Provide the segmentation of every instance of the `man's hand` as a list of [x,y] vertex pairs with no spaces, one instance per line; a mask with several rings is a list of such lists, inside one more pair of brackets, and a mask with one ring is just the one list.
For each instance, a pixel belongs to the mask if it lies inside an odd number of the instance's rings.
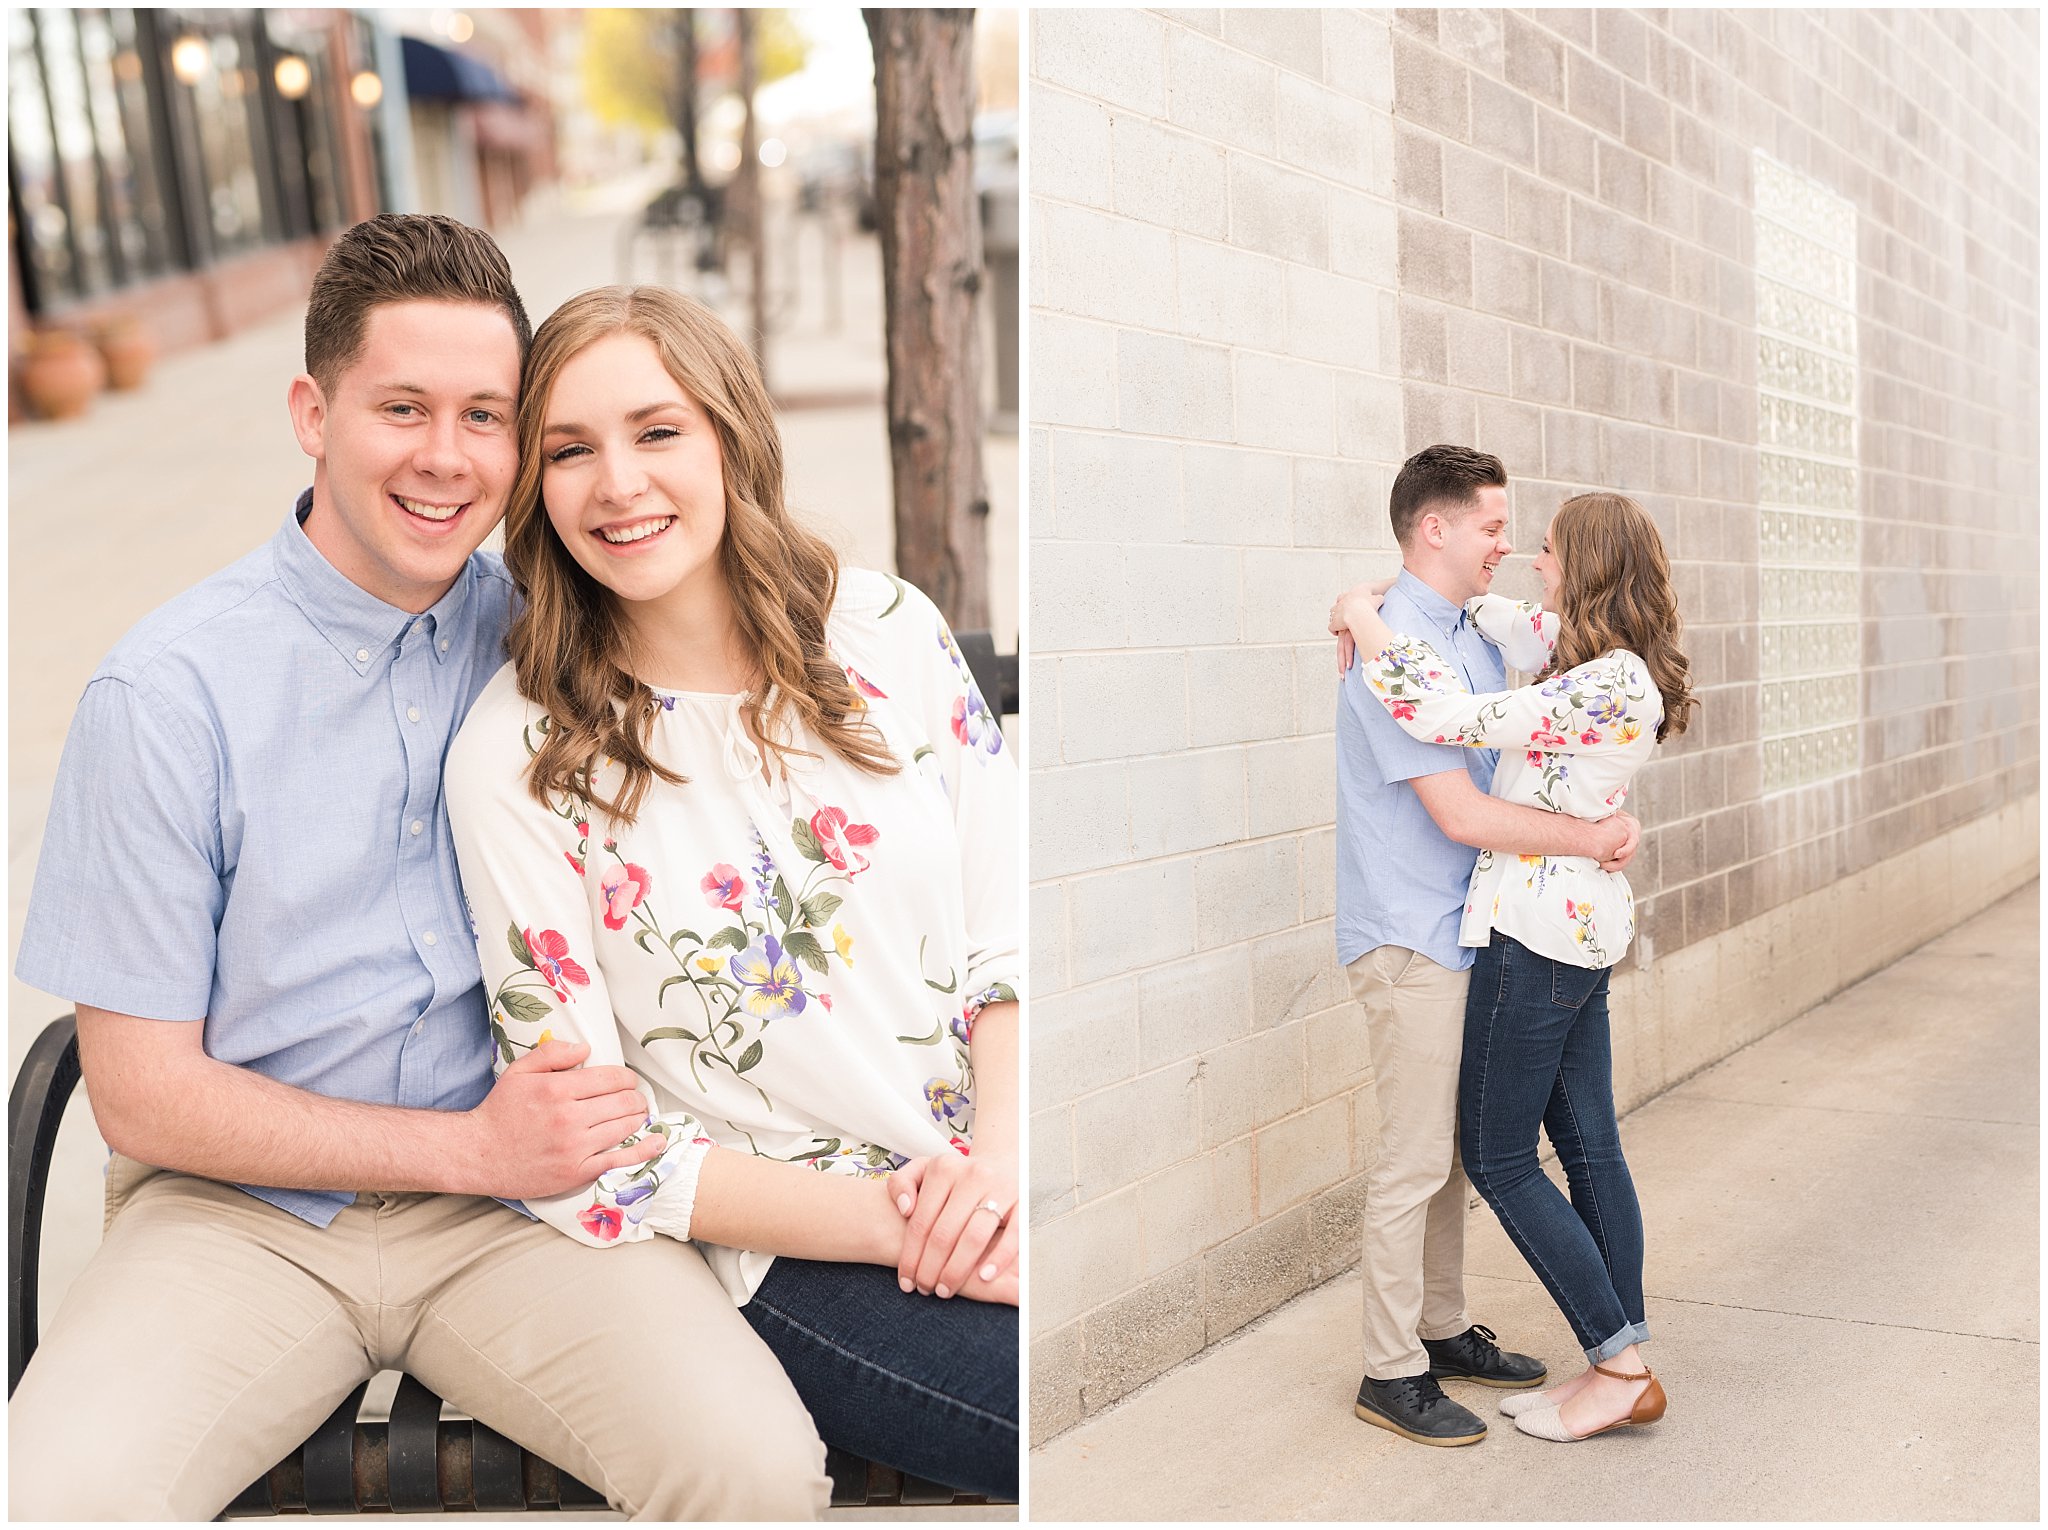
[[1627,866],[1638,849],[1640,841],[1640,822],[1627,812],[1616,812],[1594,826],[1608,838],[1601,843],[1603,854],[1598,857],[1601,871],[1619,872]]
[[638,1076],[624,1066],[579,1067],[591,1051],[586,1043],[556,1039],[543,1043],[507,1067],[484,1100],[467,1114],[476,1129],[477,1177],[494,1194],[515,1199],[555,1195],[589,1184],[606,1171],[659,1157],[668,1144],[658,1133],[626,1146],[620,1144],[648,1121],[647,1102],[638,1090]]
[[946,1153],[909,1162],[890,1178],[890,1197],[908,1218],[898,1265],[901,1288],[949,1297],[958,1293],[974,1299],[1015,1301],[1018,1234],[1014,1224],[1019,1196],[1019,1176],[1014,1162],[992,1155]]

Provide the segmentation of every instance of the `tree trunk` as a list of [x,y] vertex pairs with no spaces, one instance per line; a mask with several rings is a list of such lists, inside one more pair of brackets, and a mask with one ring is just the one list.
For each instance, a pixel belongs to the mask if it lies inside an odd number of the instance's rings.
[[768,332],[765,260],[765,218],[755,103],[759,72],[755,15],[751,9],[736,10],[740,97],[745,109],[741,138],[741,159],[733,185],[741,206],[737,229],[748,244],[754,352],[766,387],[771,381],[768,374]]
[[697,73],[699,65],[694,10],[685,8],[676,11],[674,25],[678,56],[678,85],[675,117],[680,136],[685,189],[692,195],[701,198],[706,190],[698,155],[697,121],[698,117]]
[[977,300],[982,271],[980,224],[973,182],[972,124],[975,93],[971,9],[863,10],[876,63],[875,189],[884,276],[888,371],[887,405],[893,476],[898,573],[925,591],[957,629],[987,628],[990,623],[986,538],[988,506],[982,463],[982,362]]

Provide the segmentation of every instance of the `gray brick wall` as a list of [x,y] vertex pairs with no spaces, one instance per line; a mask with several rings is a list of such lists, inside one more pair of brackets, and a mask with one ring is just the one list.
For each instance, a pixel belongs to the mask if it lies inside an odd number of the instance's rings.
[[[1645,503],[1672,552],[1702,712],[1638,779],[1640,942],[1615,987],[1617,1091],[1628,1106],[1732,1050],[2033,873],[2038,841],[2038,17],[2029,12],[1687,11],[1037,11],[1031,16],[1031,477],[1033,1438],[1044,1440],[1356,1258],[1357,1174],[1376,1149],[1372,1075],[1332,951],[1330,592],[1395,562],[1384,507],[1392,467],[1432,440],[1471,441],[1506,460],[1519,548],[1501,587],[1534,595],[1528,560],[1556,503],[1581,488],[1619,488]],[[1759,267],[1758,163],[1853,208],[1852,363],[1845,470],[1854,483],[1833,542],[1791,512],[1778,458],[1827,460],[1811,440],[1758,437],[1787,384],[1760,344],[1798,333]],[[1846,686],[1824,692],[1853,728],[1846,770],[1765,780],[1766,732],[1784,732],[1783,589],[1764,585],[1823,542],[1855,578]],[[1761,264],[1799,277],[1777,243]]]
[[1354,12],[1038,11],[1032,17],[1033,526],[1032,695],[1033,1014],[1031,1019],[1034,1431],[1052,1434],[1354,1258],[1354,1178],[1374,1138],[1367,1065],[1333,967],[1333,654],[1321,627],[1331,591],[1393,564],[1383,498],[1401,448],[1390,26]]

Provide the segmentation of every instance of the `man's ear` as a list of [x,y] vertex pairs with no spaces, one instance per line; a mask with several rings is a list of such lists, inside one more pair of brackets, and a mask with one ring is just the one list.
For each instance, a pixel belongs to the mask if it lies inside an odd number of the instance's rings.
[[1441,550],[1446,542],[1447,526],[1443,517],[1435,511],[1426,511],[1419,519],[1417,529],[1423,541],[1433,549]]
[[294,378],[288,388],[287,403],[294,432],[303,452],[317,461],[324,461],[324,433],[327,402],[320,384],[309,374],[301,373]]

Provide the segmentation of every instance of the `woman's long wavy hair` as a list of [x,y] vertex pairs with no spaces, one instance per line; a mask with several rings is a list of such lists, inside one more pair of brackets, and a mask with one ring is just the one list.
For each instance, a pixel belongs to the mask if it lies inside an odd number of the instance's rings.
[[1685,731],[1696,700],[1690,688],[1690,663],[1678,646],[1681,623],[1665,550],[1654,522],[1632,499],[1617,493],[1597,492],[1578,495],[1562,503],[1549,526],[1550,548],[1559,570],[1559,632],[1551,672],[1560,673],[1622,647],[1642,658],[1663,698],[1663,718],[1655,732],[1658,742]]
[[[624,332],[650,340],[667,372],[708,417],[718,435],[726,520],[718,557],[733,603],[739,635],[759,671],[741,709],[746,726],[778,760],[812,754],[792,743],[791,724],[799,720],[848,763],[879,776],[900,768],[824,640],[838,582],[838,559],[826,541],[794,523],[785,507],[782,448],[770,400],[750,351],[710,309],[667,288],[614,286],[585,292],[564,303],[540,326],[527,359],[516,426],[521,459],[506,519],[506,565],[526,598],[507,638],[520,693],[546,710],[551,721],[529,771],[529,790],[544,803],[560,792],[581,796],[623,823],[632,823],[654,778],[679,786],[687,779],[656,762],[647,746],[660,701],[629,669],[628,630],[618,601],[580,566],[555,533],[544,506],[541,440],[551,396],[564,365],[594,342]],[[619,763],[625,774],[615,799],[597,796],[594,779],[603,756]]]

